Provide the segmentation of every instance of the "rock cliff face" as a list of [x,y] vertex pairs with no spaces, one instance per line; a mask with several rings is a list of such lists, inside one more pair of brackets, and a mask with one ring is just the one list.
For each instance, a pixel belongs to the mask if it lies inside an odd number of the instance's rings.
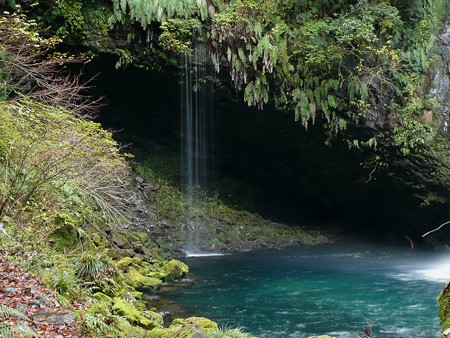
[[447,8],[447,15],[443,25],[437,36],[436,48],[439,59],[438,65],[434,70],[432,86],[430,93],[430,96],[435,98],[439,104],[439,107],[437,111],[438,115],[444,116],[443,132],[448,132],[449,114],[450,86],[450,19],[449,15],[450,9],[450,4]]

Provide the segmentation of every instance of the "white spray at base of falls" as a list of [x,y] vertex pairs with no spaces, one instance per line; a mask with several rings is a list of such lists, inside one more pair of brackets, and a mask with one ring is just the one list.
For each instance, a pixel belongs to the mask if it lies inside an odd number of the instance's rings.
[[223,256],[230,255],[225,253],[207,252],[191,252],[187,250],[181,250],[185,253],[185,257],[187,258],[191,258],[208,257],[212,257]]
[[[181,117],[182,187],[187,196],[191,215],[196,195],[202,191],[207,192],[213,177],[215,163],[214,154],[215,123],[217,111],[216,107],[217,103],[214,87],[215,70],[211,63],[206,46],[201,43],[194,43],[192,56],[184,55],[180,61],[183,68],[181,84]],[[197,231],[200,225],[191,220],[186,226],[188,227],[187,244],[190,251],[195,250],[198,245],[199,240]]]

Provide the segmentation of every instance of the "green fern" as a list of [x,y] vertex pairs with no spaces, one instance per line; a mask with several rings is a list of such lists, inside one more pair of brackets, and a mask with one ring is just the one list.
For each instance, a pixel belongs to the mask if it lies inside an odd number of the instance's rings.
[[7,338],[12,338],[13,334],[11,328],[3,326],[0,325],[0,337]]
[[161,23],[175,17],[182,18],[193,17],[197,17],[205,21],[208,17],[208,13],[206,0],[181,0],[177,1],[169,0],[114,0],[113,5],[114,11],[118,20],[124,17],[121,14],[128,13],[132,20],[138,21],[145,30],[151,22],[157,22]]
[[27,318],[23,313],[18,310],[8,306],[4,305],[5,304],[0,304],[0,320],[3,319],[10,317],[15,317],[23,319],[25,319]]
[[120,324],[120,321],[125,319],[115,315],[107,316],[97,313],[93,314],[87,313],[84,316],[84,321],[82,324],[85,331],[89,333],[89,336],[94,337],[102,336],[119,337],[123,337],[124,333],[119,329],[115,326]]
[[[15,337],[37,337],[36,333],[30,328],[27,326],[7,326],[3,324],[0,324],[0,337],[4,338]],[[22,319],[28,319],[22,312],[16,309],[0,303],[0,321],[4,320],[10,317],[14,317]]]

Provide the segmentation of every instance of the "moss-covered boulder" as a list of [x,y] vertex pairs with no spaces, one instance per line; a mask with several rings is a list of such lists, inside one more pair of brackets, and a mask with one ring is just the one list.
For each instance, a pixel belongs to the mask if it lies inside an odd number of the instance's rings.
[[147,232],[143,231],[140,231],[135,233],[136,237],[138,237],[140,242],[143,244],[144,244],[148,241],[149,241],[150,238]]
[[111,315],[110,308],[110,304],[99,302],[101,303],[97,303],[91,306],[87,312],[91,314],[100,314],[104,316],[108,316]]
[[202,317],[191,317],[184,319],[175,319],[172,323],[168,328],[156,328],[150,331],[148,337],[151,338],[167,338],[176,336],[178,338],[188,338],[197,332],[199,332],[207,336],[209,336],[210,333],[218,331],[218,324],[206,318]]
[[163,264],[161,271],[161,276],[164,280],[168,281],[180,278],[186,275],[189,270],[188,266],[182,262],[174,259],[173,259]]
[[136,268],[132,267],[130,267],[127,275],[129,279],[128,278],[127,283],[135,289],[138,290],[153,289],[157,289],[161,286],[162,280],[158,278],[146,276],[140,273]]
[[438,298],[439,308],[439,314],[441,322],[441,326],[442,332],[443,332],[450,328],[450,281],[445,288],[442,291]]
[[118,329],[122,332],[124,333],[124,337],[129,337],[142,338],[147,337],[147,331],[144,329],[140,327],[131,325],[127,320],[123,319],[119,319],[117,325]]
[[142,263],[142,260],[140,258],[136,257],[124,257],[115,263],[115,267],[120,270],[124,271],[128,271],[129,269],[129,267],[133,266],[137,267],[138,266]]
[[70,217],[59,215],[56,223],[60,222],[63,224],[50,233],[48,237],[50,242],[54,244],[54,248],[58,251],[63,252],[76,248],[79,244],[79,236],[76,227],[72,225],[73,220],[67,219]]
[[93,294],[92,297],[93,298],[98,301],[101,302],[105,303],[112,304],[112,298],[105,294],[101,292],[97,292]]
[[131,324],[135,324],[143,328],[148,329],[152,329],[156,327],[162,327],[163,323],[163,319],[162,316],[154,312],[148,311],[141,312],[128,302],[122,299],[116,297],[113,299],[114,303],[112,307],[113,312],[126,318]]

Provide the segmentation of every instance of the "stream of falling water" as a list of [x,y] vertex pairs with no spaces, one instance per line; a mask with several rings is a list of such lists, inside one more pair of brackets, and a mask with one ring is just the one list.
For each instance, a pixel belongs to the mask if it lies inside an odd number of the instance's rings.
[[[182,128],[181,132],[182,166],[182,186],[189,199],[189,206],[192,212],[196,194],[202,191],[207,192],[213,179],[215,162],[214,152],[215,124],[217,111],[216,107],[217,103],[214,86],[215,71],[210,61],[206,45],[199,43],[195,43],[192,57],[186,55],[182,58],[181,63],[184,70],[181,85],[181,122]],[[188,224],[189,230],[187,247],[195,247],[196,239],[196,230],[199,225],[192,221]]]

